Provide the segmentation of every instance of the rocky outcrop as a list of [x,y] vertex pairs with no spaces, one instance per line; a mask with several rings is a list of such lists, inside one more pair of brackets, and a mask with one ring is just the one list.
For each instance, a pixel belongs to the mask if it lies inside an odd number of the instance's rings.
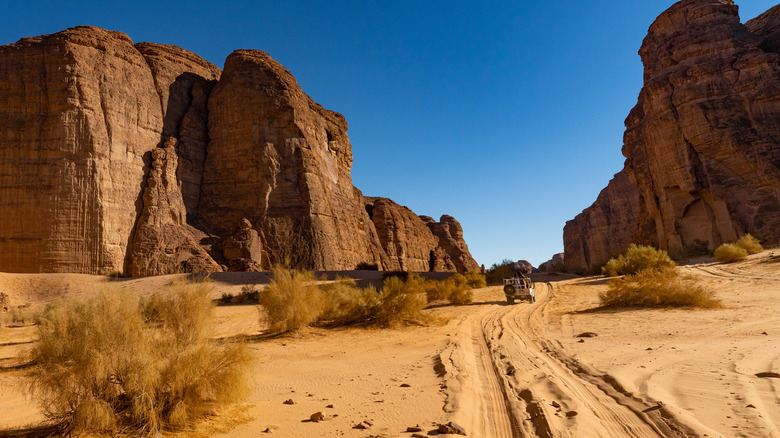
[[247,218],[257,227],[270,263],[291,261],[318,269],[354,269],[359,262],[384,264],[377,239],[362,204],[362,196],[352,185],[350,173],[352,162],[351,146],[346,133],[347,124],[342,115],[324,109],[309,98],[286,69],[261,51],[238,50],[227,58],[222,76],[209,98],[209,124],[210,140],[207,152],[199,213],[215,230],[227,230],[242,218]]
[[452,261],[455,267],[458,272],[464,272],[479,269],[479,265],[472,257],[464,240],[462,227],[459,222],[449,215],[442,215],[439,222],[435,222],[431,217],[425,216],[420,216],[431,231],[439,240],[439,245]]
[[201,232],[186,224],[186,212],[176,174],[178,161],[175,147],[177,143],[174,138],[170,138],[162,148],[152,149],[152,165],[143,196],[143,211],[136,226],[128,260],[128,268],[124,273],[134,277],[176,272],[218,272],[222,270],[195,237]]
[[423,219],[406,207],[401,206],[386,198],[365,198],[366,209],[376,229],[382,248],[389,258],[384,270],[455,272],[456,267],[449,256],[440,245],[440,241],[431,231]]
[[[418,246],[410,239],[403,255],[396,252],[390,258],[360,193],[351,183],[352,156],[345,118],[314,103],[301,89],[291,74],[264,52],[240,49],[227,58],[224,71],[182,48],[151,43],[135,44],[124,34],[92,27],[78,27],[51,35],[25,39],[0,48],[0,176],[0,271],[97,273],[103,270],[122,271],[132,276],[163,274],[176,271],[259,270],[279,263],[324,270],[352,270],[361,262],[389,269],[442,270],[464,269],[472,263],[458,223],[444,218],[434,233],[411,211],[416,221],[411,227],[425,234]],[[382,228],[384,234],[402,235],[403,221]]]
[[[711,248],[749,232],[771,246],[780,243],[780,105],[780,56],[778,52],[779,8],[775,8],[743,25],[739,19],[737,6],[730,0],[684,0],[673,5],[652,24],[639,52],[645,67],[644,84],[636,105],[627,118],[623,150],[626,160],[625,173],[639,192],[639,208],[633,239],[672,251],[698,240],[709,241]],[[592,265],[605,257],[606,241],[602,238],[587,248],[566,247],[567,265],[575,261]],[[585,226],[570,235],[569,242],[584,242],[589,234],[604,235]],[[603,224],[603,213],[592,213],[591,220]]]
[[616,255],[625,251],[631,243],[641,239],[638,232],[640,195],[638,189],[630,182],[626,173],[622,171],[615,175],[606,188],[602,190],[595,202],[572,220],[566,223],[563,234],[564,244],[564,257],[568,266],[580,268],[600,265]]
[[52,35],[22,39],[16,43],[0,47],[0,170],[0,270],[20,272],[79,272],[96,273],[102,270],[122,270],[131,233],[138,217],[145,170],[144,156],[160,144],[163,114],[148,63],[126,35],[92,27],[77,27]]
[[565,253],[558,253],[553,255],[551,259],[539,265],[538,269],[542,272],[552,272],[562,270],[565,266]]

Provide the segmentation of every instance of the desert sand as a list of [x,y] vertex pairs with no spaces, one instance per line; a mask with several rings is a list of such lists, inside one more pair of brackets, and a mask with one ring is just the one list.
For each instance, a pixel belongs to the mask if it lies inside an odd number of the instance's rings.
[[[247,335],[256,360],[251,397],[243,404],[195,429],[200,436],[255,437],[267,430],[278,437],[325,437],[412,436],[407,427],[420,425],[423,436],[450,420],[462,425],[471,437],[644,437],[665,436],[780,437],[780,379],[756,374],[780,372],[780,251],[765,251],[737,264],[723,265],[707,260],[677,268],[713,287],[725,308],[709,310],[674,309],[598,310],[598,294],[607,288],[603,277],[577,278],[566,275],[536,275],[538,302],[506,305],[498,285],[477,290],[474,304],[463,306],[434,306],[426,311],[435,319],[430,325],[383,329],[356,327],[334,329],[312,328],[293,335],[269,336],[260,320],[257,306],[224,306],[216,308],[216,338]],[[64,295],[86,295],[102,287],[124,287],[143,295],[168,285],[174,276],[111,281],[104,277],[69,274],[0,274],[0,291],[7,293],[14,304],[30,303],[33,310]],[[45,419],[24,391],[23,353],[34,342],[35,327],[0,327],[0,429],[15,429],[39,425]],[[235,273],[214,276],[214,299],[226,292],[237,293],[244,284],[267,284],[268,274]],[[353,272],[354,277],[376,282],[377,273]],[[323,412],[327,418],[319,423],[307,421],[312,413]],[[367,430],[352,428],[367,419],[371,424]]]

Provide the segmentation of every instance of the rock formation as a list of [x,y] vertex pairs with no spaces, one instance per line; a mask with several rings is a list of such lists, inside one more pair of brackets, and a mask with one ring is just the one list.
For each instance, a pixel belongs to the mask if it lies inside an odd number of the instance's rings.
[[[445,215],[440,223],[426,224],[410,211],[409,221],[389,221],[379,230],[366,209],[362,193],[351,184],[352,155],[345,118],[316,104],[303,92],[291,74],[263,51],[237,50],[226,59],[224,72],[193,53],[174,46],[133,42],[124,34],[91,27],[78,27],[50,35],[25,39],[0,48],[0,179],[0,272],[78,272],[123,271],[130,275],[153,275],[178,271],[257,270],[279,263],[324,270],[352,270],[360,263],[376,264],[382,269],[458,271],[475,267],[457,222]],[[423,234],[419,241],[411,238],[400,247],[379,236],[404,236],[407,225]]]
[[390,270],[453,272],[457,270],[455,265],[450,257],[441,245],[439,238],[434,235],[424,220],[406,207],[401,206],[386,198],[365,198],[366,209],[377,231],[379,240],[384,251],[388,255],[389,262],[385,269]]
[[567,222],[563,233],[565,257],[568,266],[580,268],[600,265],[616,255],[625,251],[631,243],[639,240],[636,230],[639,212],[640,196],[638,189],[630,182],[626,173],[622,171],[615,175],[593,204],[572,220]]
[[553,255],[551,259],[539,265],[538,269],[542,272],[551,272],[560,270],[565,267],[565,253],[558,253]]
[[[709,242],[713,247],[749,232],[771,246],[780,243],[780,71],[779,32],[780,8],[775,7],[745,24],[740,23],[737,6],[731,0],[685,0],[674,4],[652,24],[639,52],[645,67],[644,84],[636,105],[627,118],[623,152],[626,157],[625,174],[639,192],[639,208],[636,221],[623,235],[632,234],[632,240],[674,251],[698,239]],[[597,224],[595,228],[572,228],[565,241],[567,263],[593,264],[616,254],[617,248],[608,248],[613,235],[604,233],[605,216],[598,202],[582,218]],[[614,217],[617,206],[607,209]]]

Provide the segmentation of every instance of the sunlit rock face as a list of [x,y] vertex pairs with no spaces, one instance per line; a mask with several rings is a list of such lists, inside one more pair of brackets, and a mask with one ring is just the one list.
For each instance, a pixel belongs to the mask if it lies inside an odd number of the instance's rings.
[[[626,157],[625,174],[639,192],[639,206],[635,223],[621,235],[632,234],[631,240],[673,251],[696,240],[709,241],[711,248],[748,232],[771,245],[780,242],[780,76],[780,55],[778,51],[780,16],[778,6],[744,25],[740,23],[737,6],[728,0],[689,0],[675,3],[652,24],[639,52],[645,68],[644,83],[636,105],[627,117],[623,151]],[[585,217],[601,226],[571,230],[566,240],[566,262],[587,266],[603,261],[612,237],[599,230],[612,216],[586,209]],[[606,254],[617,255],[617,246]]]
[[[403,256],[388,255],[360,192],[351,181],[352,154],[344,116],[320,107],[303,92],[292,75],[263,51],[239,50],[227,57],[224,72],[195,54],[177,47],[151,43],[134,44],[126,35],[93,27],[75,27],[55,34],[30,38],[0,48],[0,213],[0,272],[83,272],[119,271],[135,276],[184,272],[267,269],[278,263],[323,270],[352,270],[360,263],[374,264],[381,269],[401,268]],[[428,237],[408,243],[410,270],[459,270],[472,266],[458,221],[441,219],[446,232],[436,234],[417,217]]]

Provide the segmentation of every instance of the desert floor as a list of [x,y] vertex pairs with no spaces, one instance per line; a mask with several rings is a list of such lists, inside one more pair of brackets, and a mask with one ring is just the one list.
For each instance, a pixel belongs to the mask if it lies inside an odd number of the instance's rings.
[[[256,359],[252,393],[248,401],[191,432],[200,436],[261,437],[266,430],[278,437],[408,437],[407,427],[420,425],[423,436],[449,420],[462,425],[471,437],[620,437],[637,436],[780,437],[780,379],[755,375],[780,372],[780,252],[766,251],[738,264],[722,265],[707,261],[677,268],[712,286],[726,307],[713,310],[667,309],[609,311],[598,308],[598,294],[606,289],[605,278],[574,278],[564,275],[536,275],[538,302],[506,305],[500,286],[478,289],[474,303],[466,306],[439,306],[426,310],[437,321],[429,325],[380,330],[375,328],[310,329],[296,335],[267,336],[256,306],[218,306],[216,337],[248,335]],[[45,418],[25,395],[23,353],[35,340],[35,326],[0,327],[0,430],[0,436],[32,436],[18,431],[41,423]],[[32,311],[62,295],[86,295],[101,287],[124,287],[143,295],[170,284],[172,276],[112,281],[97,276],[0,274],[0,291],[9,294],[13,304],[30,303]],[[214,280],[214,299],[226,292],[238,293],[243,284],[267,284],[268,274],[218,274]],[[377,273],[355,272],[350,274],[367,282],[377,280]],[[328,417],[323,422],[307,422],[311,414],[320,411]],[[366,419],[374,424],[367,430],[352,428]],[[296,404],[282,404],[291,398]]]

